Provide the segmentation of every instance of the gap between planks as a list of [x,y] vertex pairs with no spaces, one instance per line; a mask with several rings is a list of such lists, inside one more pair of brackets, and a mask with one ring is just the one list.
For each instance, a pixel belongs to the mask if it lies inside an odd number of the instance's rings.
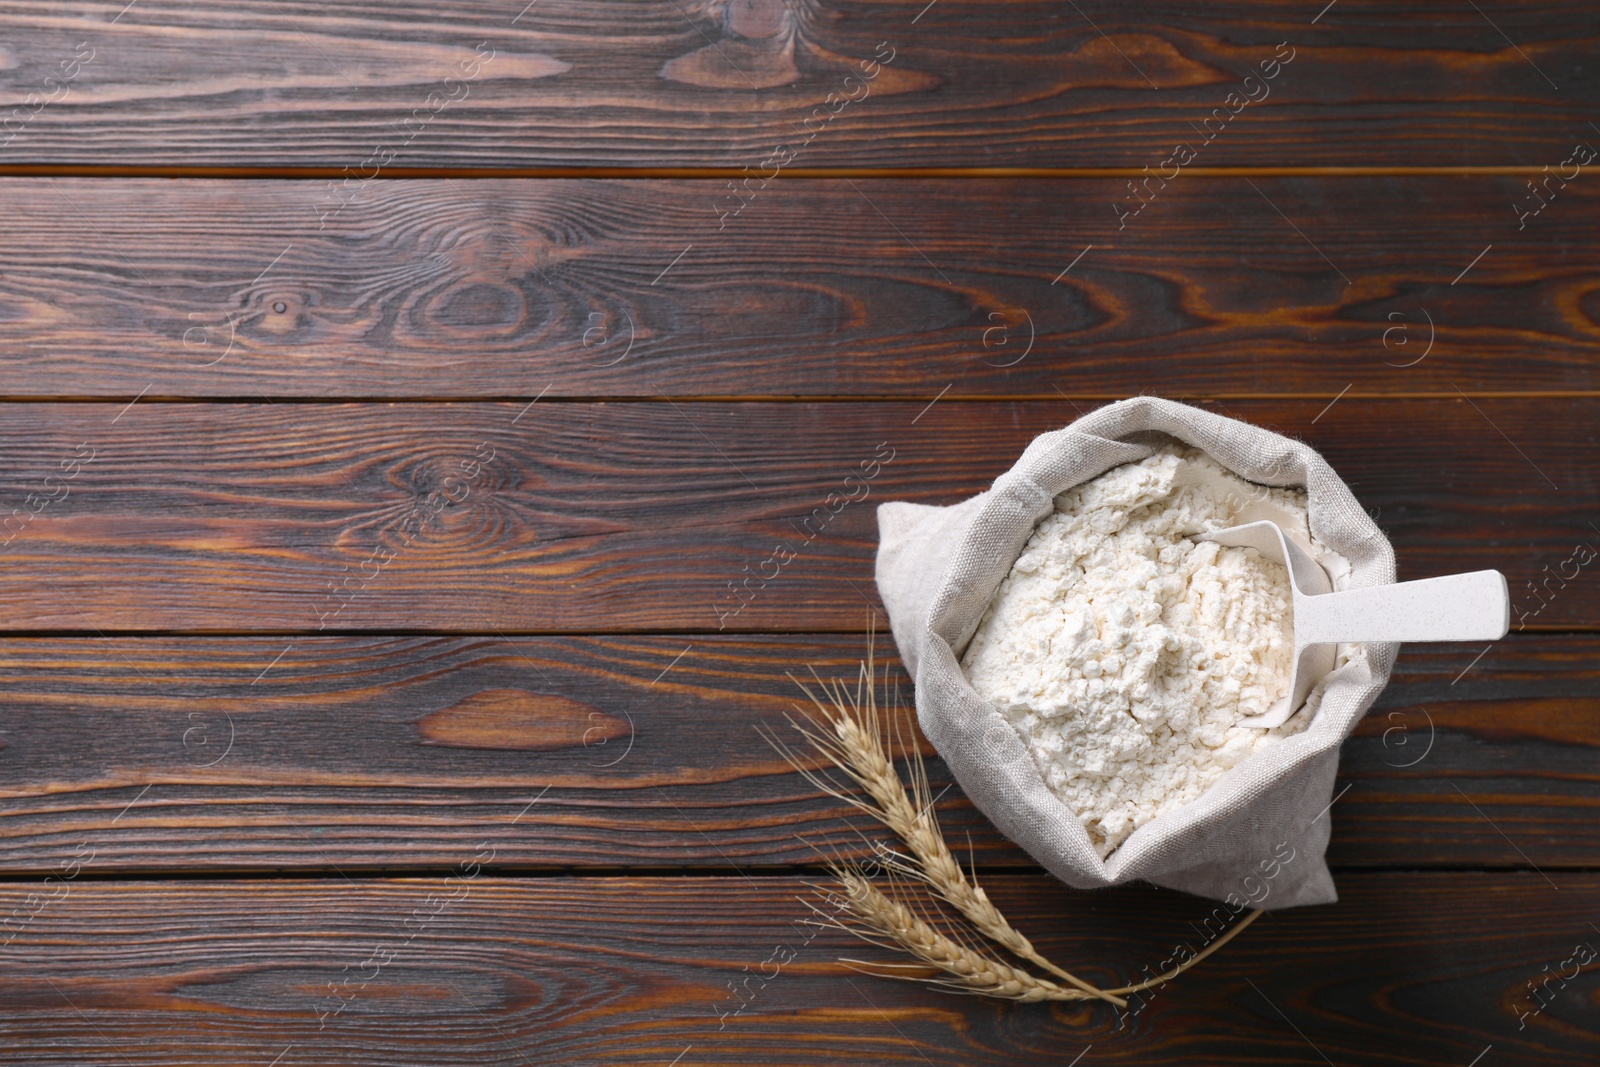
[[[0,630],[0,642],[11,640],[73,638],[128,639],[195,638],[238,638],[263,639],[276,637],[333,639],[433,637],[495,639],[518,638],[699,637],[743,638],[864,636],[870,632],[859,628],[808,628],[798,630],[672,627],[630,628],[613,627],[598,629],[499,629],[489,632],[467,629],[356,628],[348,629],[172,629],[34,629]],[[1531,624],[1515,630],[1519,634],[1550,636],[1590,636],[1600,631],[1600,624],[1567,623]]]
[[[459,876],[460,865],[389,866],[365,868],[347,863],[337,867],[328,864],[266,868],[149,869],[129,868],[98,872],[82,871],[73,878],[74,883],[255,882],[283,882],[342,879],[347,882],[374,884]],[[827,880],[832,872],[822,864],[798,863],[790,865],[592,867],[560,866],[501,867],[481,866],[478,877],[509,882],[535,882],[561,880],[729,878],[791,880],[797,877]],[[1539,872],[1567,875],[1600,874],[1600,865],[1516,865],[1455,864],[1432,867],[1401,864],[1329,864],[1332,875],[1532,874]],[[1048,878],[1050,873],[1037,865],[979,864],[968,869],[977,880],[1034,876]],[[58,876],[49,870],[32,873],[0,870],[0,888],[41,883]],[[1105,888],[1110,889],[1150,885],[1138,880]],[[1075,890],[1063,883],[1060,888],[1074,892],[1105,892]]]
[[[69,395],[0,395],[0,404],[31,405],[126,405],[136,401],[142,405],[209,406],[259,406],[264,402],[304,406],[346,406],[355,404],[412,405],[481,405],[537,402],[541,404],[667,404],[690,403],[749,404],[926,404],[930,402],[983,404],[1044,402],[1063,399],[1110,403],[1150,393],[1044,393],[952,394],[948,390],[938,393],[872,394],[657,394],[505,395],[376,395],[270,396],[260,393],[245,395],[163,395],[137,394]],[[1464,396],[1486,399],[1600,399],[1600,389],[1525,391],[1508,390],[1353,393],[1348,387],[1338,392],[1231,392],[1166,398],[1193,405],[1216,401],[1325,401],[1332,400],[1371,401],[1457,400]]]
[[[189,166],[50,164],[0,164],[0,177],[228,179],[241,180],[331,180],[346,177],[349,166]],[[723,181],[743,176],[748,167],[674,167],[579,166],[510,168],[392,167],[383,172],[388,180],[561,179],[696,179]],[[847,167],[789,168],[777,176],[782,179],[1109,179],[1142,177],[1149,167],[1117,167],[1034,168],[1022,167],[917,167],[895,168]],[[1523,165],[1495,166],[1369,166],[1193,167],[1184,170],[1185,178],[1388,177],[1439,176],[1443,177],[1540,176],[1546,168]]]

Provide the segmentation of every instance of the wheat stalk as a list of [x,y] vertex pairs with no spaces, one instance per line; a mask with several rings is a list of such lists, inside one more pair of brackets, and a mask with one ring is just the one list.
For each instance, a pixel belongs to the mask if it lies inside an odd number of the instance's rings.
[[[840,888],[852,922],[829,921],[825,924],[847,929],[871,943],[904,951],[944,974],[938,983],[971,992],[1026,1001],[1100,999],[1124,1007],[1122,996],[1165,983],[1211,954],[1251,923],[1261,912],[1257,908],[1206,948],[1170,970],[1147,981],[1113,989],[1099,989],[1047,960],[1020,931],[1015,929],[951,853],[936,820],[924,760],[905,735],[899,714],[892,719],[895,748],[910,752],[910,792],[904,787],[882,742],[882,725],[873,685],[871,652],[859,671],[853,691],[841,681],[825,682],[812,671],[812,679],[827,701],[798,679],[793,679],[812,702],[814,713],[797,707],[801,720],[789,719],[792,726],[860,791],[842,791],[830,778],[807,767],[785,743],[769,733],[767,739],[805,779],[820,790],[864,812],[893,831],[906,845],[909,855],[878,846],[895,897],[878,889],[860,866],[837,859],[828,865]],[[911,898],[897,882],[921,884],[962,916],[971,927],[1022,960],[1027,960],[1066,984],[1039,978],[946,935],[904,902]]]

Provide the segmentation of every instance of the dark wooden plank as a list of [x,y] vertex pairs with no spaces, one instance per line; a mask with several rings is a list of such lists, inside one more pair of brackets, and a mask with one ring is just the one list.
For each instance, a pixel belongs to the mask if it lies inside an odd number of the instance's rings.
[[[867,644],[862,636],[707,637],[663,635],[562,638],[317,638],[277,641],[253,638],[11,639],[0,644],[0,873],[37,875],[92,850],[94,872],[443,869],[485,835],[494,835],[500,867],[764,867],[816,862],[815,848],[868,856],[861,819],[790,772],[756,730],[793,737],[785,719],[799,693],[786,672],[851,676]],[[1330,858],[1342,866],[1593,866],[1600,851],[1600,782],[1594,754],[1600,743],[1600,638],[1521,635],[1472,663],[1481,648],[1413,646],[1403,654],[1395,681],[1344,749]],[[972,809],[936,758],[929,767],[946,832],[985,866],[1034,866]],[[885,660],[908,699],[912,688],[890,655]]]
[[[1347,877],[1340,904],[1271,914],[1198,966],[1195,974],[1132,1004],[1122,1021],[1108,1006],[1005,1004],[852,973],[837,957],[881,955],[835,931],[804,927],[806,885],[796,878],[550,879],[510,882],[472,875],[470,852],[458,881],[65,883],[48,888],[65,897],[30,905],[40,886],[0,886],[0,914],[32,914],[0,952],[0,1042],[18,1062],[132,1066],[200,1060],[257,1063],[433,1064],[444,1060],[527,1067],[561,1064],[1065,1064],[1092,1046],[1083,1063],[1424,1065],[1481,1063],[1589,1065],[1600,1051],[1594,1016],[1600,987],[1593,963],[1574,974],[1574,953],[1600,940],[1591,924],[1600,899],[1600,875],[1462,872],[1369,874]],[[1195,952],[1228,907],[1151,889],[1078,894],[1039,876],[991,879],[995,899],[1052,956],[1089,974],[1136,978],[1185,946]]]
[[9,231],[0,255],[0,396],[425,397],[747,395],[968,396],[1265,395],[1567,391],[1600,389],[1597,274],[1590,250],[1600,242],[1600,186],[1551,182],[1551,204],[1520,228],[1513,206],[1530,196],[1519,177],[1437,177],[1196,179],[1152,186],[1152,203],[1121,225],[1112,207],[1128,195],[1124,179],[968,181],[781,181],[724,224],[718,213],[720,183],[698,181],[380,182],[319,229],[319,185],[303,182],[0,180]]
[[[856,630],[877,601],[871,585],[878,500],[902,499],[948,505],[986,488],[1038,433],[1069,423],[1084,406],[1061,399],[1050,402],[412,404],[408,405],[152,404],[25,404],[0,409],[0,500],[6,501],[9,566],[0,570],[0,626],[10,630],[459,630]],[[1363,400],[1228,401],[1220,410],[1309,439],[1329,458],[1396,541],[1404,578],[1498,566],[1512,581],[1520,627],[1595,626],[1592,565],[1562,586],[1578,542],[1593,542],[1600,398]],[[1551,581],[1539,600],[1528,583]]]
[[1065,6],[1049,0],[943,0],[936,4],[802,0],[656,0],[619,7],[588,0],[542,0],[534,10],[476,0],[447,8],[420,2],[169,4],[10,3],[0,18],[8,106],[25,105],[5,150],[7,163],[348,167],[359,176],[388,166],[472,168],[595,165],[762,165],[779,145],[792,146],[799,166],[1157,166],[1180,141],[1196,146],[1198,165],[1524,165],[1556,162],[1600,100],[1592,9],[1577,0],[1469,5],[1425,10],[1346,0],[1318,19],[1318,6],[1239,1],[1196,8],[1170,1],[1130,8],[1105,0]]
[[1491,647],[1412,644],[1403,648],[1392,683],[1343,749],[1329,861],[1338,866],[1593,866],[1600,853],[1600,758],[1600,675],[1595,637],[1566,636],[1520,637],[1514,634]]

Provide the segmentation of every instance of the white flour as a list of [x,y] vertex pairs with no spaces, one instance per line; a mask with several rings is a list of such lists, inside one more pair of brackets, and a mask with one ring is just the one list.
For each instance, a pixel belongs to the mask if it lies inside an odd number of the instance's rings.
[[[1305,526],[1304,491],[1265,488],[1244,481],[1196,450],[1171,446],[1143,461],[1119,467],[1056,497],[1056,511],[1041,521],[993,599],[961,661],[975,690],[997,706],[1023,737],[1048,787],[1079,815],[1102,856],[1108,855],[1139,826],[1192,800],[1247,755],[1305,727],[1320,697],[1278,729],[1262,730],[1233,725],[1241,718],[1262,713],[1288,688],[1293,643],[1291,593],[1285,568],[1253,550],[1192,541],[1192,535],[1235,525],[1245,504],[1266,502],[1293,517],[1303,542],[1325,555]],[[1186,485],[1201,470],[1209,478]]]

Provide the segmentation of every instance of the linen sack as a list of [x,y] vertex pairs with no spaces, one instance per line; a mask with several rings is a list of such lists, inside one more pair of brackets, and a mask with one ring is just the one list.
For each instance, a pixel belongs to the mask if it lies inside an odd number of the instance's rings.
[[1324,458],[1301,442],[1231,418],[1161,398],[1142,396],[1109,405],[1036,439],[988,491],[947,508],[894,501],[880,505],[876,580],[903,663],[914,680],[918,722],[970,798],[1000,830],[1068,886],[1089,889],[1139,880],[1236,904],[1273,908],[1333,902],[1338,897],[1325,861],[1339,748],[1389,680],[1399,643],[1368,643],[1328,677],[1320,707],[1307,728],[1241,760],[1196,800],[1141,826],[1103,860],[1076,814],[1049,790],[1016,729],[971,687],[958,661],[996,591],[1039,521],[1054,509],[1054,496],[1119,465],[1142,460],[1175,439],[1200,449],[1244,479],[1262,485],[1305,487],[1310,531],[1351,565],[1336,587],[1357,588],[1394,583],[1397,571],[1392,547]]

